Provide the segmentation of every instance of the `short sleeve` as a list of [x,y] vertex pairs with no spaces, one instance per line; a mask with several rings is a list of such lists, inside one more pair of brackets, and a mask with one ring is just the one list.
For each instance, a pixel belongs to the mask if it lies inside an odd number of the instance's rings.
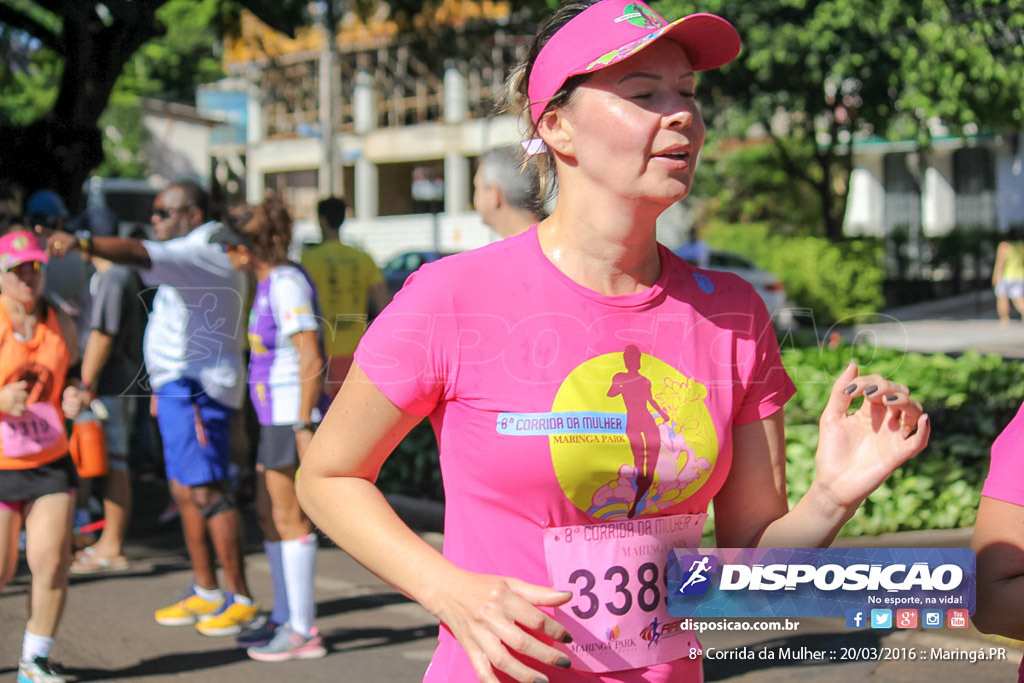
[[989,473],[981,492],[983,496],[1018,505],[1024,506],[1024,405],[1022,405],[1015,417],[994,442],[991,451],[991,461]]
[[766,419],[783,407],[796,392],[796,388],[783,365],[777,339],[771,319],[763,302],[753,289],[750,296],[756,299],[749,332],[752,336],[752,349],[751,370],[746,380],[745,392],[734,420],[734,424],[746,424]]
[[360,342],[354,359],[373,384],[394,404],[405,411],[422,416],[431,415],[442,401],[453,397],[458,363],[458,330],[451,292],[442,276],[444,269],[443,264],[427,264],[411,275],[406,284],[370,326]]
[[117,335],[121,329],[123,308],[124,293],[128,271],[118,266],[113,266],[96,274],[96,290],[92,299],[90,319],[90,328],[111,336]]
[[364,268],[366,275],[366,285],[368,289],[373,287],[384,280],[382,273],[371,256],[365,252],[361,252],[364,264]]
[[151,261],[151,267],[139,271],[141,278],[147,285],[200,286],[216,281],[221,282],[232,275],[234,271],[229,257],[219,246],[208,243],[208,230],[200,234],[192,234],[163,242],[144,240],[143,244]]
[[300,273],[293,268],[281,268],[275,274],[270,290],[270,303],[278,329],[285,336],[289,337],[301,331],[316,331],[319,327],[313,306],[311,293],[308,285]]

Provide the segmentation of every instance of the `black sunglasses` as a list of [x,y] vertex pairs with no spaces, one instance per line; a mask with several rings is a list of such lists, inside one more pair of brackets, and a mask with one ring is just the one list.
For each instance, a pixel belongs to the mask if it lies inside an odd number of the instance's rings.
[[24,275],[30,272],[39,273],[45,271],[45,264],[39,261],[27,261],[3,269],[3,272],[12,273],[19,275]]
[[154,208],[152,211],[152,215],[157,216],[159,219],[164,220],[168,218],[176,211],[185,211],[192,207],[189,206],[186,206],[174,209],[160,208]]

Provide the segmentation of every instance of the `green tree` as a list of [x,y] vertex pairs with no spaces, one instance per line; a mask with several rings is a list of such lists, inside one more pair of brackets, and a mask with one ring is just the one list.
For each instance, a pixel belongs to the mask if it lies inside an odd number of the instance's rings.
[[[18,180],[29,190],[44,187],[55,188],[77,209],[82,183],[103,158],[103,142],[98,123],[127,64],[146,42],[169,33],[166,22],[203,21],[219,35],[236,29],[242,9],[249,9],[272,27],[290,33],[304,18],[306,2],[299,0],[183,0],[161,11],[169,0],[111,0],[101,3],[79,0],[5,0],[0,6],[0,52],[5,66],[0,71],[0,93],[5,97],[0,110],[0,176]],[[160,60],[159,45],[152,46],[157,55],[142,54],[128,75],[141,95],[151,88],[161,91],[194,85],[194,79],[210,66],[208,61],[194,59],[205,34],[193,25],[193,51],[185,50],[187,35],[175,43],[175,59]]]
[[[746,130],[753,123],[775,143],[778,160],[789,176],[813,189],[821,203],[824,236],[834,241],[841,240],[853,155],[851,141],[870,135],[891,139],[914,139],[927,148],[933,121],[942,122],[954,135],[979,129],[1020,130],[1024,112],[1024,0],[977,0],[970,3],[951,0],[768,0],[739,4],[725,0],[706,0],[698,9],[723,15],[735,24],[744,42],[744,50],[734,64],[705,76],[702,103],[711,117],[731,131]],[[666,0],[658,6],[670,17],[695,11],[687,0]]]
[[142,148],[148,134],[142,123],[141,98],[152,97],[164,100],[193,104],[196,86],[218,80],[224,76],[217,51],[221,36],[217,26],[221,19],[222,3],[218,0],[170,0],[156,12],[157,20],[166,27],[166,33],[144,43],[128,61],[114,86],[106,108],[98,123],[103,136],[104,158],[95,171],[98,175],[113,177],[145,177],[149,167]]

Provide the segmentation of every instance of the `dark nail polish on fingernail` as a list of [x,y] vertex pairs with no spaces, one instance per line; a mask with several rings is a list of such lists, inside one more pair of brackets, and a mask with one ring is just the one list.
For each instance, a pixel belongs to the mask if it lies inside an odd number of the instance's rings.
[[892,402],[892,401],[896,401],[898,399],[898,395],[894,394],[887,394],[884,396],[884,400]]
[[539,678],[537,679],[535,679],[534,683],[548,683],[547,679]]
[[568,644],[569,643],[573,642],[573,639],[571,635],[567,633],[562,637],[561,642]]
[[878,385],[870,385],[865,388],[863,393],[866,395],[871,395],[878,391]]
[[566,669],[571,667],[571,661],[567,658],[564,657],[557,660],[556,665],[561,668],[566,668]]
[[845,386],[844,393],[848,395],[849,395],[855,392],[857,388],[857,384],[851,384],[846,387]]

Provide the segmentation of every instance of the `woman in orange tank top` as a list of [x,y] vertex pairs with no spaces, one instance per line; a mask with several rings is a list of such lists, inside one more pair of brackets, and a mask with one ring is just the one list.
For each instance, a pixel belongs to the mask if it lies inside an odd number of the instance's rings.
[[22,229],[0,237],[0,589],[13,577],[18,559],[18,535],[23,524],[27,530],[26,557],[32,577],[29,616],[24,636],[18,680],[63,681],[50,662],[49,655],[67,592],[71,529],[77,477],[68,449],[64,426],[64,407],[72,414],[80,408],[79,391],[65,385],[67,369],[78,351],[72,325],[41,298],[47,258],[35,235]]

